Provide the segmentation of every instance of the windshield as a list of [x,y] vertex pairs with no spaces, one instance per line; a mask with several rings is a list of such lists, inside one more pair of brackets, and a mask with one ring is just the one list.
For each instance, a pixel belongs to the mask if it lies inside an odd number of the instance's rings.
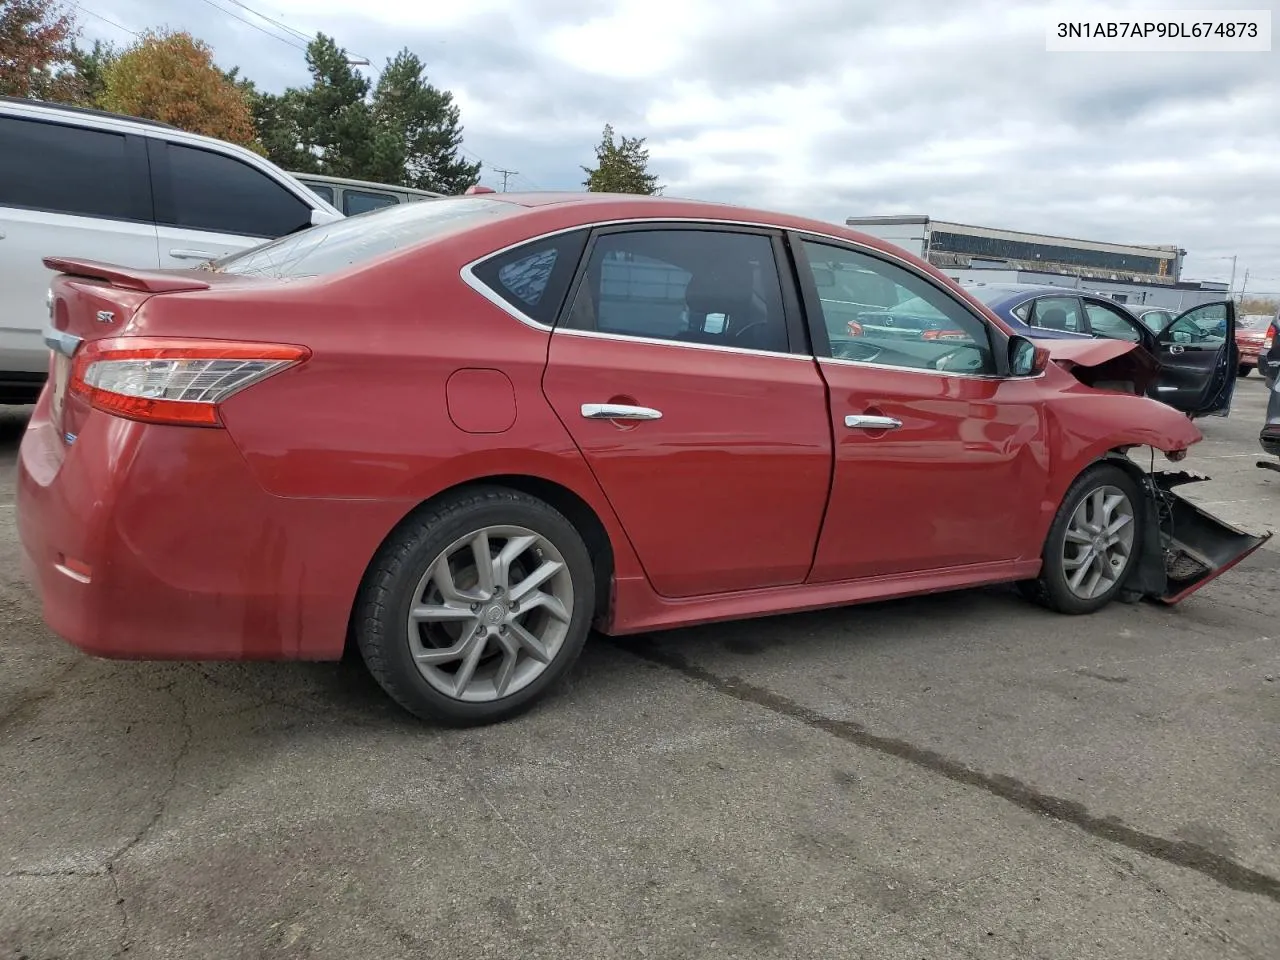
[[332,273],[438,236],[464,229],[484,220],[513,214],[522,208],[487,198],[461,197],[390,206],[307,229],[211,262],[205,269],[233,275],[286,279],[313,277]]

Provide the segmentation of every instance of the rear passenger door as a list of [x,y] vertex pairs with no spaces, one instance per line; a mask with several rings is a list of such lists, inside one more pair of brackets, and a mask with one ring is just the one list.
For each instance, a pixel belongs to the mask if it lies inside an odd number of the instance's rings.
[[212,150],[153,138],[148,141],[155,201],[155,207],[161,265],[169,267],[189,267],[310,227],[312,209],[299,195],[257,168],[237,158]]
[[105,261],[129,267],[154,269],[158,266],[157,235],[153,219],[144,140],[107,129],[0,115],[0,294],[0,372],[46,373],[49,355],[41,333],[47,317],[46,294],[53,274],[40,262],[47,256],[74,257]]
[[543,391],[607,495],[654,589],[665,597],[687,597],[802,583],[810,570],[829,490],[833,451],[825,386],[808,347],[786,253],[779,233],[709,224],[613,227],[595,232],[565,309],[551,337]]

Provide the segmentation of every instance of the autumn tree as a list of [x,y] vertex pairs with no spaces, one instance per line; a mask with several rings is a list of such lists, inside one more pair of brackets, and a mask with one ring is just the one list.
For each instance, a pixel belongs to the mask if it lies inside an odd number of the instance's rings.
[[617,143],[612,125],[606,123],[601,141],[596,147],[596,164],[594,168],[583,166],[582,170],[589,175],[583,185],[591,192],[623,193],[652,195],[660,192],[658,177],[647,172],[648,152],[644,147],[645,138],[629,138],[623,135]]
[[105,66],[103,73],[104,88],[100,100],[101,107],[115,112],[165,122],[187,131],[219,138],[243,145],[252,145],[257,137],[250,108],[242,87],[214,64],[211,48],[187,32],[145,32],[138,41]]
[[0,95],[62,101],[76,99],[77,89],[74,74],[69,68],[76,29],[71,13],[57,0],[0,0]]

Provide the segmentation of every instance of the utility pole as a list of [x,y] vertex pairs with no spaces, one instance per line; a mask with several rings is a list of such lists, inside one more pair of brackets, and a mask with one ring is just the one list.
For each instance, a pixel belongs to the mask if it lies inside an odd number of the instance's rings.
[[1239,295],[1239,301],[1243,303],[1249,277],[1249,269],[1246,268],[1242,282],[1242,284]]
[[520,174],[516,171],[498,168],[493,168],[493,172],[502,176],[502,192],[507,192],[508,178]]

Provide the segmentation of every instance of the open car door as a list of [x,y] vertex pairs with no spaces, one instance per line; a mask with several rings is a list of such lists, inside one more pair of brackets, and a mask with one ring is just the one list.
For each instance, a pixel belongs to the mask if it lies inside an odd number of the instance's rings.
[[1157,354],[1162,368],[1152,388],[1152,397],[1192,416],[1228,416],[1238,370],[1238,350],[1235,340],[1236,315],[1234,301],[1226,300],[1198,305],[1180,314],[1158,334]]

